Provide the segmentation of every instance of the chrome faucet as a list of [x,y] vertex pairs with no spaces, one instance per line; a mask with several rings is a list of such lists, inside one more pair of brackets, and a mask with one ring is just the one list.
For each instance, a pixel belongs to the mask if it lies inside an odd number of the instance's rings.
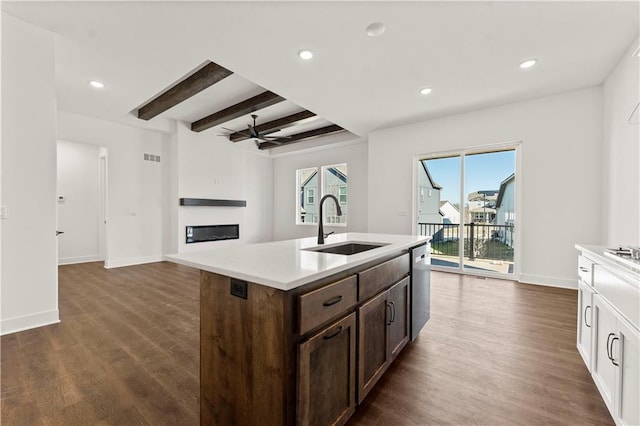
[[327,234],[324,234],[323,225],[323,202],[328,198],[332,198],[336,204],[337,210],[337,215],[340,216],[342,215],[342,211],[340,206],[337,197],[331,194],[327,194],[321,198],[319,205],[319,216],[318,239],[318,244],[324,244],[324,238],[333,233],[333,231]]

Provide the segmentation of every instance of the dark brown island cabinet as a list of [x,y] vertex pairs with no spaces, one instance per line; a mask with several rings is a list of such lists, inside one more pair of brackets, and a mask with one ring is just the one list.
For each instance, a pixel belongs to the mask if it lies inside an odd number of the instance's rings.
[[410,255],[406,250],[288,291],[240,280],[201,270],[201,425],[328,425],[345,423],[410,339]]

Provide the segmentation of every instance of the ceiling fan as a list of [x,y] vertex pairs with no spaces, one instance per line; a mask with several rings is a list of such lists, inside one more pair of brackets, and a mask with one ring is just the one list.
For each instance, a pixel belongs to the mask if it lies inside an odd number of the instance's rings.
[[253,113],[251,116],[253,120],[253,125],[248,124],[248,130],[242,131],[237,131],[230,129],[222,127],[225,130],[233,132],[242,134],[247,137],[255,140],[257,147],[261,144],[266,142],[273,143],[280,146],[283,142],[282,140],[291,138],[291,136],[268,136],[258,130],[256,126],[256,120],[259,116]]

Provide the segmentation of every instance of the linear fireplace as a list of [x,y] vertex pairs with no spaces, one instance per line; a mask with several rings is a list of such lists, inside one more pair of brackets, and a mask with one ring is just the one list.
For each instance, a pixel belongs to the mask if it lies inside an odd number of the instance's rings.
[[186,226],[186,244],[213,241],[235,239],[239,239],[239,224],[232,224],[228,225],[216,225],[194,226]]

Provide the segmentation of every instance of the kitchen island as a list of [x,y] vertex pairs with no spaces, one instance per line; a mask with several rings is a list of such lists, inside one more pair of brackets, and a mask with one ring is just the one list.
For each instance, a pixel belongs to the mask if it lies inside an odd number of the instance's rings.
[[[315,424],[322,425],[345,422],[409,340],[411,322],[410,249],[428,243],[429,237],[378,234],[347,233],[328,236],[323,246],[318,246],[315,237],[258,244],[241,245],[168,256],[168,260],[200,269],[201,424],[257,424],[266,425]],[[353,254],[322,253],[318,249],[341,249],[347,243],[356,250],[367,250]]]

